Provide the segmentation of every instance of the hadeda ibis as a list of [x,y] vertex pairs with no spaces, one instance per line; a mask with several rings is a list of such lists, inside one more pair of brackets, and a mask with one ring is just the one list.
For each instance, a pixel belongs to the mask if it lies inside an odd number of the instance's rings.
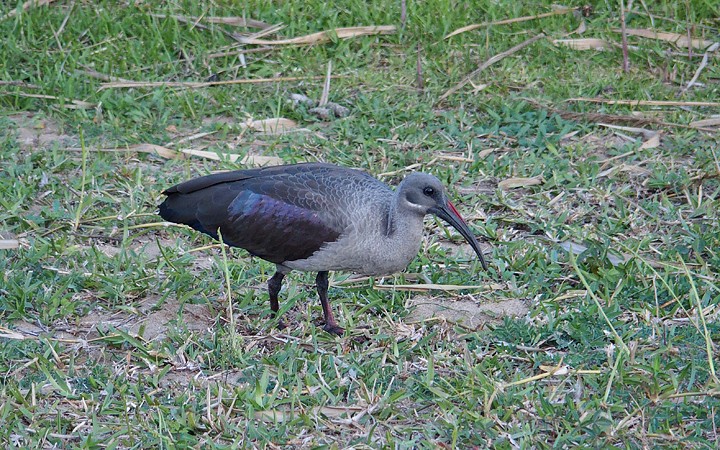
[[367,275],[385,275],[403,270],[420,250],[424,215],[435,214],[457,229],[477,254],[483,267],[487,268],[479,244],[456,209],[446,196],[444,187],[436,177],[423,173],[410,173],[395,190],[365,172],[323,163],[305,163],[226,172],[195,178],[163,191],[167,197],[159,208],[160,215],[167,221],[185,224],[218,240],[218,229],[225,244],[245,249],[251,254],[276,264],[277,271],[268,281],[271,308],[275,315],[279,310],[278,296],[283,278],[292,270],[317,272],[316,284],[325,319],[324,330],[339,335],[345,331],[337,324],[328,301],[328,271],[349,271]]

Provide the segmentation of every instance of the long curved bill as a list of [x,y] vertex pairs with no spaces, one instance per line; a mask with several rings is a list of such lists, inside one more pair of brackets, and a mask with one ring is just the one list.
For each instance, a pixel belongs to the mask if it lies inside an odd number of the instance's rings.
[[477,255],[482,265],[483,269],[487,270],[487,264],[484,258],[478,242],[475,237],[471,232],[468,226],[452,203],[450,201],[446,201],[446,205],[432,208],[431,207],[430,212],[436,215],[450,224],[462,235],[471,246]]

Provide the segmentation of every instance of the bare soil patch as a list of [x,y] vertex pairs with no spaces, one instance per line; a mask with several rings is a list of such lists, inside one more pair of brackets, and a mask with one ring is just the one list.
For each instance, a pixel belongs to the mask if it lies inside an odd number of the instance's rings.
[[422,295],[413,297],[409,302],[410,312],[407,319],[408,322],[420,322],[432,319],[440,319],[452,323],[459,324],[472,329],[477,329],[488,323],[498,323],[504,316],[522,317],[530,311],[526,301],[518,299],[509,299],[496,302],[482,303],[468,296],[464,298],[455,300],[441,297],[436,298]]
[[33,149],[44,148],[56,143],[63,145],[72,146],[77,145],[77,139],[62,132],[58,124],[52,119],[43,117],[29,113],[17,113],[7,117],[14,123],[18,134],[17,141],[23,149]]
[[136,311],[97,309],[71,323],[59,324],[50,329],[44,329],[36,325],[26,322],[16,322],[15,330],[24,334],[36,336],[45,333],[52,333],[54,338],[63,340],[74,339],[90,340],[101,336],[100,332],[112,327],[120,329],[149,341],[164,338],[171,327],[181,326],[190,331],[205,332],[213,328],[216,324],[217,313],[208,305],[202,304],[179,303],[176,299],[170,298],[159,304],[158,297],[148,297],[142,301]]

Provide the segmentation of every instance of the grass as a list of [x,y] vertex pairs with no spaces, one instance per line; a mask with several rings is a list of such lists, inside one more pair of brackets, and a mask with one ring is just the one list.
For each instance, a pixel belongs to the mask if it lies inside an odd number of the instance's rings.
[[[630,72],[622,72],[622,50],[581,52],[551,44],[581,26],[581,18],[571,14],[483,28],[443,40],[453,30],[471,24],[549,12],[551,2],[409,2],[403,28],[399,1],[327,7],[326,2],[216,2],[210,5],[174,1],[162,4],[56,3],[23,11],[4,6],[0,52],[0,234],[20,241],[18,250],[0,250],[0,423],[0,443],[5,447],[144,448],[206,447],[503,448],[717,448],[719,300],[718,134],[688,127],[717,113],[717,107],[655,107],[567,102],[576,97],[643,100],[719,101],[717,53],[711,54],[694,88],[683,90],[699,68],[702,55],[659,40],[629,37]],[[274,267],[236,249],[221,251],[210,239],[181,228],[161,226],[154,212],[165,188],[191,176],[239,166],[227,160],[169,159],[128,149],[141,144],[279,157],[286,163],[317,159],[365,169],[394,184],[411,164],[439,176],[487,249],[488,272],[449,241],[454,237],[430,220],[424,247],[405,273],[373,282],[387,284],[483,285],[486,289],[422,292],[377,290],[368,282],[343,284],[346,274],[333,274],[330,296],[339,322],[354,331],[339,340],[321,331],[313,274],[292,274],[281,293],[281,310],[290,327],[279,333],[269,313],[265,283]],[[398,25],[397,34],[341,40],[313,46],[280,46],[238,56],[236,42],[225,33],[246,30],[200,21],[208,29],[179,22],[174,17],[244,16],[286,28],[266,39],[289,38],[343,26]],[[288,100],[292,92],[320,99],[323,80],[197,88],[105,88],[93,73],[139,81],[192,81],[324,76],[330,60],[333,68],[330,99],[351,109],[348,118],[324,121]],[[717,39],[719,9],[712,1],[657,2],[627,13],[627,26]],[[518,317],[498,317],[479,325],[416,316],[412,310],[419,299],[453,309],[457,305],[523,300],[529,310]],[[581,35],[620,43],[618,5],[598,2]],[[660,132],[659,146],[646,145],[634,132],[599,126],[594,113],[633,118],[653,119],[646,129]],[[444,102],[437,99],[485,60],[541,32],[549,37],[497,62]],[[241,122],[284,116],[310,131],[276,135],[240,130]],[[543,177],[541,184],[502,190],[497,184],[512,177]],[[417,59],[422,67],[423,90],[417,85]],[[212,134],[173,144],[202,132]]]

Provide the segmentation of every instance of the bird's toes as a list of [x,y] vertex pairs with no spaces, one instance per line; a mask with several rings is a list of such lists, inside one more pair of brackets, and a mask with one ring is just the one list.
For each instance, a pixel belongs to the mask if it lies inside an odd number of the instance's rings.
[[326,332],[339,336],[343,335],[345,331],[344,328],[341,327],[334,323],[327,323],[323,328]]
[[280,330],[284,330],[287,326],[287,325],[283,320],[279,319],[278,318],[277,325],[277,329]]

